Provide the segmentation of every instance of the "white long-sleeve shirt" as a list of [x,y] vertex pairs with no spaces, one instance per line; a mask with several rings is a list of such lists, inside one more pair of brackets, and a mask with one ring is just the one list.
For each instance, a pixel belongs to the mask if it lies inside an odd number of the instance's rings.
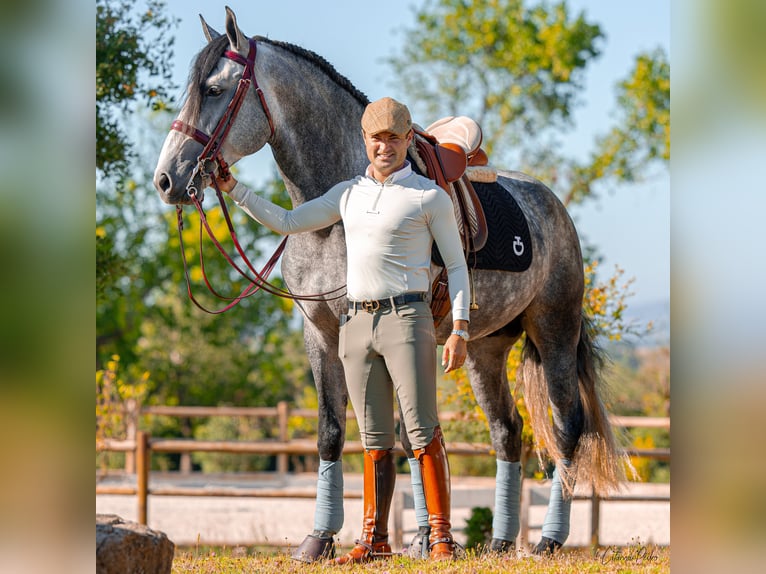
[[431,180],[412,171],[408,162],[404,167],[381,182],[373,178],[369,168],[364,176],[335,185],[323,195],[291,210],[286,210],[264,199],[239,182],[229,194],[235,202],[256,220],[277,233],[290,234],[324,228],[342,219],[345,230],[347,250],[347,291],[349,299],[360,301],[386,298],[410,291],[431,291],[429,273],[432,245],[435,240],[447,269],[453,320],[469,320],[469,306],[470,290],[468,272],[460,241],[451,198]]

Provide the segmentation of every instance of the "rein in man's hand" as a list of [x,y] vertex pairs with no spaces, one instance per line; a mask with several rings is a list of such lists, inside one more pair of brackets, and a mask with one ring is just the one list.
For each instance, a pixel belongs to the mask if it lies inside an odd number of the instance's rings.
[[222,177],[217,171],[214,177],[215,177],[215,183],[220,190],[228,194],[235,187],[238,182],[230,172],[228,173],[227,177]]

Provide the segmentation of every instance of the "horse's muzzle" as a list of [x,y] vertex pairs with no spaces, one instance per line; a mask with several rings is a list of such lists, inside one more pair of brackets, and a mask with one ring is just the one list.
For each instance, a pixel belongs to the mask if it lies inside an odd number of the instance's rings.
[[172,205],[193,203],[191,195],[195,195],[201,202],[204,198],[204,180],[200,175],[196,175],[191,179],[186,186],[179,185],[168,172],[163,171],[155,173],[153,183],[161,198],[166,203]]

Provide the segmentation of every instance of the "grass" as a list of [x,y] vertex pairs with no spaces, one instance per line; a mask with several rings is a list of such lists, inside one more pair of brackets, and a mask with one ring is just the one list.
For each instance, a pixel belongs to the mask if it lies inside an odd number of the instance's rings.
[[249,554],[246,548],[200,549],[177,549],[171,574],[286,574],[293,573],[310,574],[336,572],[396,574],[430,574],[434,573],[469,574],[479,574],[522,573],[526,574],[619,573],[662,574],[670,572],[670,548],[638,544],[633,546],[600,548],[595,554],[589,549],[569,549],[550,559],[528,555],[482,555],[470,550],[465,559],[452,562],[431,563],[426,560],[415,560],[401,555],[367,564],[337,566],[327,563],[305,564],[291,559],[288,553],[256,550]]

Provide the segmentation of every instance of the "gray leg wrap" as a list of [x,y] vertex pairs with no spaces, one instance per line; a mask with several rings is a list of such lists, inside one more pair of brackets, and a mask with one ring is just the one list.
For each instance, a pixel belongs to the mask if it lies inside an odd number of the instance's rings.
[[318,474],[316,504],[314,524],[314,530],[333,535],[337,533],[344,524],[343,490],[344,486],[342,466],[342,459],[335,461],[328,461],[320,459]]
[[520,530],[520,499],[521,477],[521,463],[497,460],[495,503],[495,508],[492,527],[492,534],[493,538],[510,542],[514,542]]
[[[543,523],[542,532],[542,536],[556,541],[563,545],[566,540],[570,530],[571,497],[566,497],[565,498],[558,467],[554,470],[548,509]],[[561,463],[568,467],[571,462],[563,458]]]
[[426,507],[425,498],[419,462],[416,458],[408,458],[410,470],[416,520],[419,527],[428,527],[428,512]]

